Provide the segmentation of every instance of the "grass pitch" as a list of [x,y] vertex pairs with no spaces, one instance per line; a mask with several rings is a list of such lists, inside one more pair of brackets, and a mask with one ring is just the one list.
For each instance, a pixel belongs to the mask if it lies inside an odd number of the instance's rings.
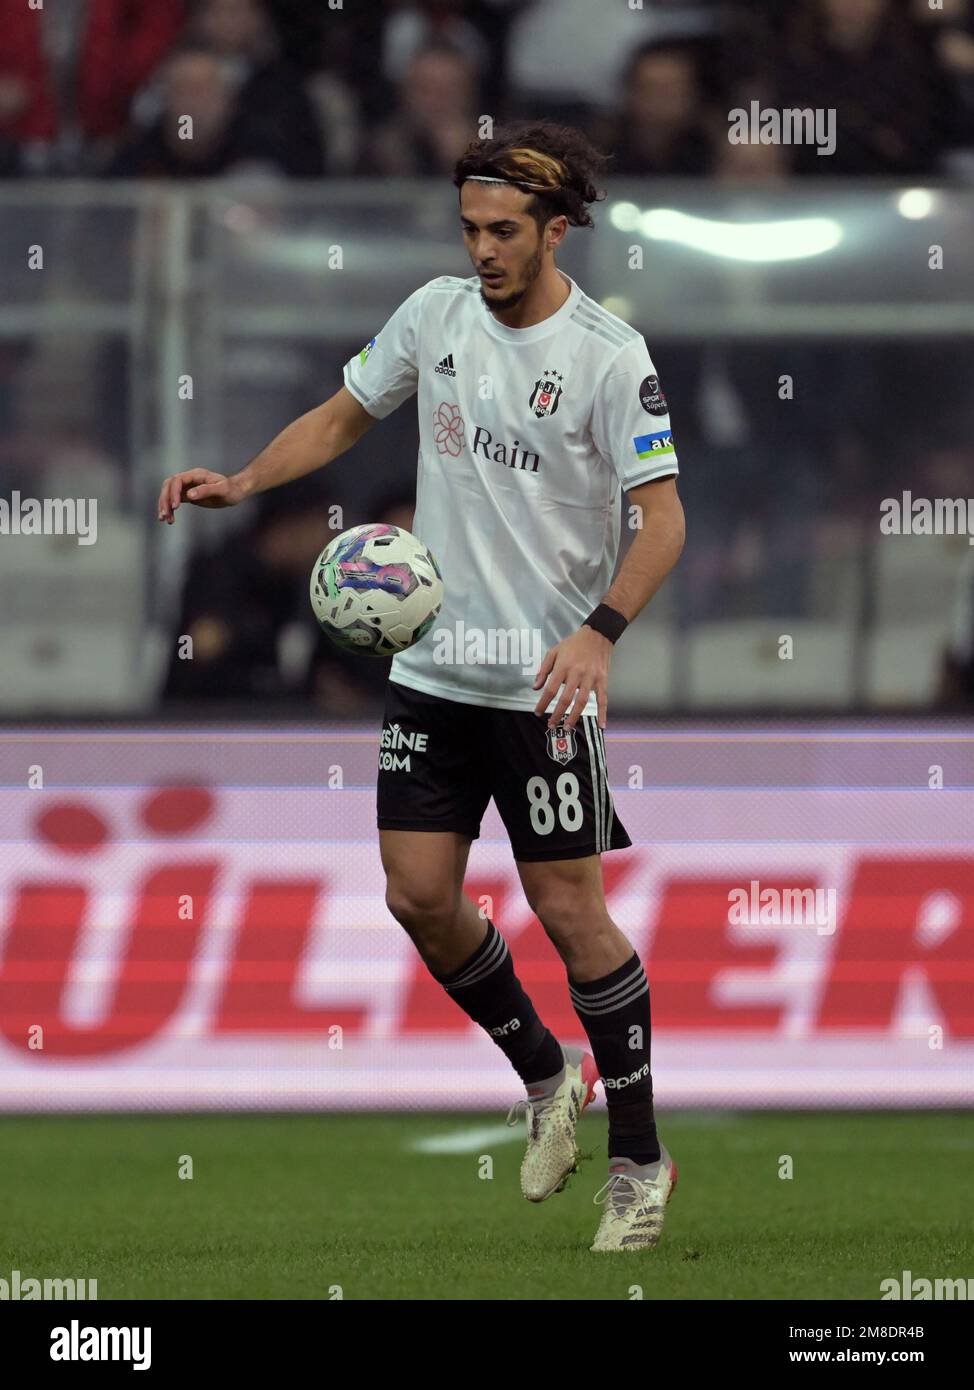
[[[0,1121],[0,1276],[97,1278],[99,1298],[228,1299],[329,1299],[442,1300],[630,1299],[637,1284],[644,1299],[879,1299],[881,1280],[910,1269],[914,1277],[973,1277],[974,1120],[955,1112],[682,1114],[661,1117],[660,1130],[679,1167],[679,1182],[657,1250],[625,1256],[589,1253],[600,1212],[591,1199],[606,1178],[605,1113],[601,1110],[581,1121],[580,1146],[593,1154],[563,1193],[538,1206],[524,1202],[517,1187],[524,1127],[506,1133],[495,1115],[12,1117]],[[192,1158],[193,1179],[178,1178],[183,1155]],[[793,1178],[779,1177],[784,1154],[793,1160]]]

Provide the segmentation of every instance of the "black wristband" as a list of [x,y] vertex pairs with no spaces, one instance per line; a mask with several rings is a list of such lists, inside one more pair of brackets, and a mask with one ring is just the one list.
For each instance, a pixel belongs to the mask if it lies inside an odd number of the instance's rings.
[[621,613],[603,603],[598,605],[591,615],[585,619],[583,625],[588,625],[612,642],[615,643],[625,630],[628,625],[628,621]]

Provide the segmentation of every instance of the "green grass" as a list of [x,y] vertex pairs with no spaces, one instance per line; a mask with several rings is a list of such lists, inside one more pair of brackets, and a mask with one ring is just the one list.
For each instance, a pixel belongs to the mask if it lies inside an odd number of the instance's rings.
[[[518,1195],[521,1143],[487,1143],[494,1177],[479,1178],[479,1153],[428,1156],[409,1147],[420,1138],[498,1122],[494,1115],[17,1117],[0,1120],[0,1277],[97,1277],[99,1298],[322,1299],[338,1284],[345,1299],[627,1299],[637,1283],[646,1299],[879,1299],[879,1281],[909,1268],[915,1277],[974,1277],[971,1224],[974,1123],[969,1115],[943,1112],[901,1114],[791,1113],[665,1117],[660,1129],[679,1166],[681,1177],[656,1251],[606,1257],[588,1252],[600,1212],[591,1199],[605,1177],[605,1112],[583,1118],[580,1145],[595,1152],[565,1192],[536,1207]],[[795,1175],[789,1182],[778,1177],[780,1155],[792,1155]],[[176,1177],[181,1154],[193,1158],[193,1180]]]

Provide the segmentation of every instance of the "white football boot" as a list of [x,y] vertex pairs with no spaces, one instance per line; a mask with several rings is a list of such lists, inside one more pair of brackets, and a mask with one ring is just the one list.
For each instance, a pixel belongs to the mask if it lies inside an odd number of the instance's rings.
[[655,1247],[661,1234],[666,1207],[677,1184],[677,1168],[665,1146],[661,1145],[661,1158],[653,1164],[639,1166],[627,1158],[610,1158],[610,1177],[593,1199],[596,1204],[605,1204],[602,1218],[591,1251],[596,1252],[641,1250]]
[[564,1188],[570,1175],[576,1171],[580,1155],[575,1140],[576,1127],[582,1111],[594,1098],[599,1073],[594,1058],[579,1048],[563,1048],[565,1063],[563,1078],[553,1093],[533,1096],[536,1086],[528,1086],[528,1095],[511,1107],[506,1122],[512,1126],[523,1113],[527,1121],[527,1146],[520,1172],[521,1190],[527,1201],[540,1202]]

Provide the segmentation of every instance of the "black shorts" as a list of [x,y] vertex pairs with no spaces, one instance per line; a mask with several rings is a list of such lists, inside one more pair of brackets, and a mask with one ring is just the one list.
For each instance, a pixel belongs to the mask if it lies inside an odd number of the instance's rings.
[[595,715],[582,716],[573,730],[548,730],[547,719],[530,712],[467,704],[420,692],[389,680],[380,742],[377,787],[377,824],[380,829],[455,831],[476,840],[484,811],[493,796],[517,860],[533,861],[575,858],[631,846],[631,840],[615,813],[607,777],[604,738]]

